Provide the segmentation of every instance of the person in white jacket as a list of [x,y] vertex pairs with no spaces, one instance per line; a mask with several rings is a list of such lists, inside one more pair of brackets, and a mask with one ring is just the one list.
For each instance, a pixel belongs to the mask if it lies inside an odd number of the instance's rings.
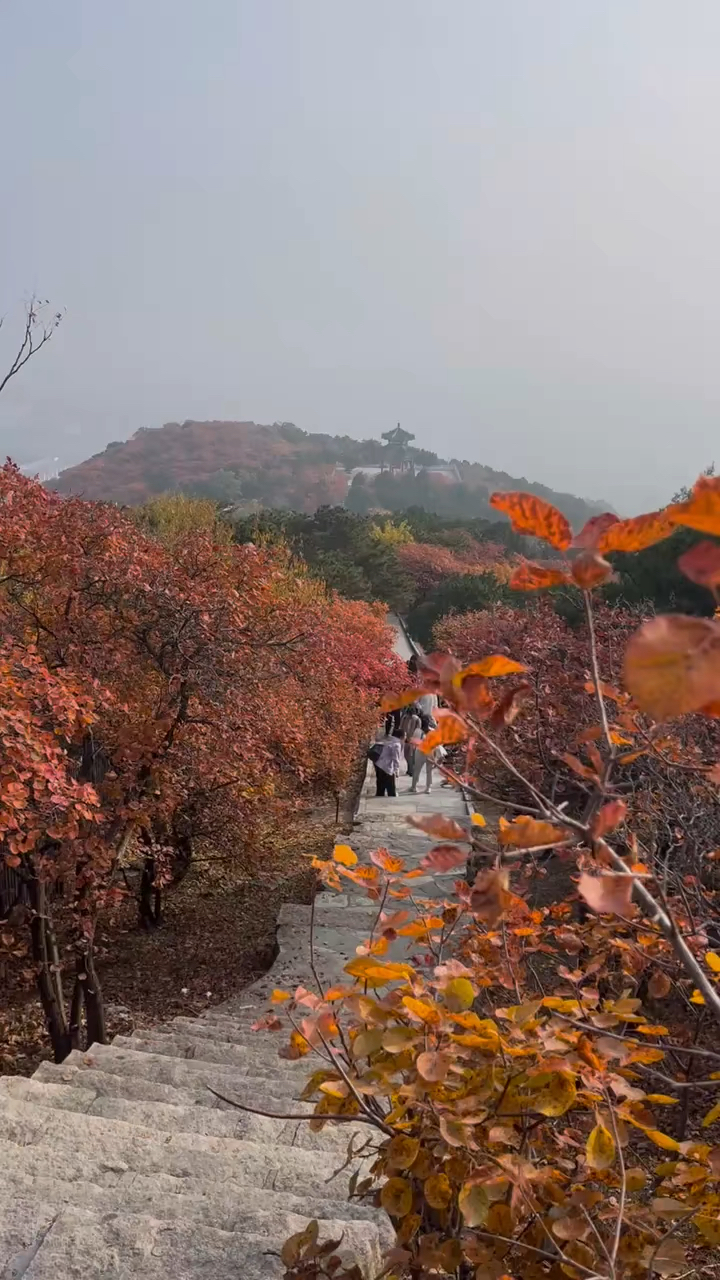
[[426,779],[425,792],[430,793],[432,789],[433,772],[435,765],[442,762],[446,756],[446,752],[443,746],[439,745],[430,752],[426,754],[420,745],[415,751],[412,780],[410,794],[416,794],[419,779],[424,765]]
[[382,738],[379,744],[381,749],[374,763],[376,778],[376,797],[393,797],[397,796],[396,781],[401,771],[401,764],[405,758],[403,752],[405,733],[398,729]]

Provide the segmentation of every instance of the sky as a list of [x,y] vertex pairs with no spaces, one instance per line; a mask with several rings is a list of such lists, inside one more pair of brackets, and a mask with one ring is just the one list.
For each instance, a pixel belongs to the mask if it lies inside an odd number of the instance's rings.
[[6,0],[0,8],[0,116],[3,124],[0,218],[0,371],[8,365],[26,297],[37,292],[66,314],[52,341],[0,396],[0,450],[27,462],[51,452],[70,464],[143,427],[184,419],[290,420],[305,429],[375,438],[399,421],[426,447],[613,504],[625,514],[659,505],[715,458],[720,397],[720,159],[716,126],[720,111],[720,6],[716,0],[501,0],[126,0],[114,5],[93,0]]

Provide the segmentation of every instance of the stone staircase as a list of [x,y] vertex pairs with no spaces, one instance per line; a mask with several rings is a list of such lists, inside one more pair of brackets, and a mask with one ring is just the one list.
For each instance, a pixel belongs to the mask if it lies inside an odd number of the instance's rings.
[[[313,1105],[296,1100],[319,1060],[310,1056],[293,1063],[277,1056],[288,1033],[252,1032],[252,1023],[267,1010],[271,989],[316,988],[310,954],[311,907],[288,903],[279,913],[277,959],[269,972],[233,1000],[194,1019],[179,1017],[164,1025],[71,1054],[60,1066],[45,1061],[31,1079],[0,1076],[0,1280],[272,1280],[285,1274],[278,1255],[286,1238],[318,1218],[322,1239],[343,1239],[341,1251],[372,1280],[382,1271],[381,1255],[395,1237],[383,1212],[347,1199],[350,1178],[360,1159],[344,1168],[350,1141],[357,1147],[375,1131],[347,1122],[312,1133],[307,1122],[286,1117],[310,1113]],[[409,780],[402,777],[397,801],[376,800],[369,775],[350,842],[362,862],[378,846],[389,846],[416,867],[429,846],[428,839],[406,824],[408,815],[439,811],[462,820],[468,811],[457,792],[437,787],[431,796],[408,794]],[[348,895],[320,893],[314,904],[314,968],[324,986],[334,983],[369,932],[378,909],[359,892]],[[448,876],[415,881],[427,896],[443,896]],[[226,1098],[272,1113],[273,1117],[234,1109]]]
[[[381,1271],[381,1256],[394,1237],[387,1217],[375,1208],[347,1201],[348,1183],[359,1160],[343,1169],[349,1142],[372,1134],[366,1127],[347,1123],[312,1133],[307,1122],[286,1117],[312,1112],[311,1104],[296,1101],[314,1065],[312,1059],[288,1062],[277,1054],[288,1033],[254,1032],[251,1024],[268,1009],[267,998],[273,987],[315,986],[309,956],[310,907],[291,904],[282,908],[278,930],[279,955],[270,972],[230,1003],[195,1018],[176,1018],[166,1025],[72,1054],[60,1065],[44,1062],[32,1078],[0,1077],[0,1280],[259,1280],[285,1275],[278,1255],[285,1240],[316,1217],[324,1239],[342,1239],[342,1251],[359,1263],[368,1279]],[[336,980],[375,916],[371,905],[323,893],[315,902],[314,963],[323,983]],[[227,1097],[274,1114],[278,1119],[233,1109]]]

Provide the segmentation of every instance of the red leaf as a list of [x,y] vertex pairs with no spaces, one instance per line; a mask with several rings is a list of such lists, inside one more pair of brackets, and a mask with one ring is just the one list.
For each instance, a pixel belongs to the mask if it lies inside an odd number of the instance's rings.
[[452,870],[467,861],[467,851],[451,844],[442,844],[436,846],[420,860],[420,866],[424,869],[440,873]]
[[613,576],[613,569],[609,562],[597,553],[585,552],[576,558],[572,566],[572,579],[582,590],[590,590],[609,581]]
[[624,820],[628,805],[623,800],[615,800],[603,806],[594,817],[591,827],[591,833],[594,839],[599,839],[619,825]]
[[613,525],[619,522],[619,518],[613,513],[608,512],[590,518],[573,540],[572,547],[576,549],[595,551],[602,535]]
[[578,891],[581,896],[593,910],[601,914],[615,914],[626,916],[630,913],[632,896],[633,876],[624,874],[608,874],[600,876],[592,876],[584,872],[579,878]]
[[469,841],[469,833],[454,819],[438,814],[423,816],[417,816],[413,815],[407,818],[408,823],[428,835],[440,839]]
[[678,558],[677,564],[682,573],[695,583],[712,589],[720,583],[720,543],[704,540],[695,545]]
[[720,627],[716,621],[682,615],[662,615],[646,621],[631,638],[626,650],[624,662],[625,683],[641,710],[659,720],[702,710],[720,699]]

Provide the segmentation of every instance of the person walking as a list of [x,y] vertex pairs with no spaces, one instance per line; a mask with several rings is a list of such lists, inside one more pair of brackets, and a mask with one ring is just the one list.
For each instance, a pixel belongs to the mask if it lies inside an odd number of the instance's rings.
[[416,706],[423,721],[430,720],[432,728],[436,725],[436,712],[439,704],[438,695],[429,693],[422,695],[416,699]]
[[413,768],[412,783],[409,794],[417,794],[418,783],[424,764],[426,777],[425,794],[430,793],[432,789],[433,772],[435,765],[443,761],[446,754],[444,746],[440,745],[427,754],[420,747],[416,748]]
[[400,722],[400,727],[405,734],[404,753],[408,776],[412,774],[416,749],[415,740],[420,738],[422,727],[421,718],[415,704],[411,704],[406,709]]
[[386,734],[379,744],[381,749],[377,758],[374,762],[376,777],[376,797],[388,797],[393,798],[397,796],[396,780],[400,773],[403,756],[404,732],[400,729],[396,729],[392,733]]

